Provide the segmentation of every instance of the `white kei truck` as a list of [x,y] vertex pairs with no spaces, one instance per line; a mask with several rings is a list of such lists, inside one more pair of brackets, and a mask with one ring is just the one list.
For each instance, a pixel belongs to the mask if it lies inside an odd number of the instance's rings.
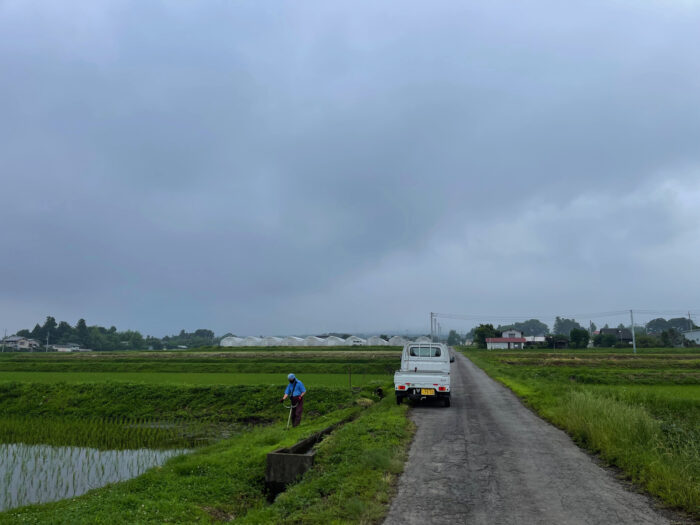
[[413,401],[429,400],[427,399],[441,400],[445,407],[450,407],[450,364],[452,360],[450,356],[450,351],[447,346],[441,343],[407,343],[403,349],[400,370],[395,372],[394,378],[396,402],[400,404],[405,397]]

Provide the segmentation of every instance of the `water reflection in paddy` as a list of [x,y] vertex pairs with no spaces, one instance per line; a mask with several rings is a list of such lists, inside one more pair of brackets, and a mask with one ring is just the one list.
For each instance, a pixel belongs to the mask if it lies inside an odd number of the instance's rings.
[[126,450],[101,450],[79,447],[59,447],[43,445],[0,444],[0,511],[28,504],[48,502],[80,495],[92,489],[138,476],[150,468],[163,464],[168,458],[186,452],[185,450],[158,450],[148,449]]

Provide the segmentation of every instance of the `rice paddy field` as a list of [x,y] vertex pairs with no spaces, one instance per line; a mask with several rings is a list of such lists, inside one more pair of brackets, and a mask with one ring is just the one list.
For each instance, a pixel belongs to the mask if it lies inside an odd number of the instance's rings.
[[582,446],[599,455],[604,461],[621,469],[622,475],[641,486],[670,506],[687,512],[696,519],[700,519],[700,349],[639,349],[636,355],[629,349],[599,349],[568,351],[493,351],[464,348],[463,352],[490,375],[505,384],[541,415],[566,431]]
[[[172,352],[48,353],[0,353],[0,477],[5,491],[0,503],[0,523],[168,523],[213,523],[232,520],[269,523],[342,521],[371,523],[381,520],[395,479],[401,469],[411,433],[404,408],[396,406],[391,397],[383,398],[382,389],[391,393],[392,375],[400,360],[400,349],[236,349],[230,352],[217,349]],[[319,444],[318,467],[273,502],[268,501],[264,485],[265,453],[292,444],[329,424],[348,421]],[[289,372],[293,372],[307,385],[304,418],[300,427],[286,429],[288,411],[279,403]],[[372,465],[356,459],[361,456],[370,458]],[[338,494],[325,492],[331,486]]]

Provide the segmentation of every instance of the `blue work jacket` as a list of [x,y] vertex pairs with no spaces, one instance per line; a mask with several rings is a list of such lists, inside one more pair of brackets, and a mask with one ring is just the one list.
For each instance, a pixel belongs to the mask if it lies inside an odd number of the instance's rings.
[[307,392],[302,382],[298,379],[293,382],[288,384],[285,391],[285,394],[291,397],[297,396],[301,394]]

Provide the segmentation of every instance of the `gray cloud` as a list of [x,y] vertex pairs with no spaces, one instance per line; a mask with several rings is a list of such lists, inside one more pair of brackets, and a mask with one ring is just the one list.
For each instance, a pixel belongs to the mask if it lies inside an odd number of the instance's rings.
[[3,203],[0,212],[2,246],[0,312],[9,329],[24,327],[47,315],[134,328],[157,334],[201,326],[244,334],[421,328],[429,310],[505,313],[595,311],[630,307],[669,308],[697,307],[700,218],[696,207],[700,169],[700,73],[695,58],[700,7],[695,2],[532,2],[522,3],[313,3],[279,6],[250,3],[163,4],[143,2],[69,6],[6,2],[0,10],[0,147]]

